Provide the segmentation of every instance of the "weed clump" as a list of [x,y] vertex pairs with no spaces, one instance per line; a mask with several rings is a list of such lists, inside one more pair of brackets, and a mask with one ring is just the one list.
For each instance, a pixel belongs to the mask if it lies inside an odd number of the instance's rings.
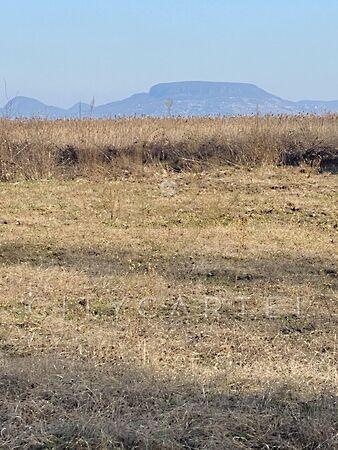
[[56,157],[56,164],[59,166],[72,166],[77,165],[79,161],[78,150],[73,147],[74,146],[68,145],[64,148],[61,148],[57,150]]

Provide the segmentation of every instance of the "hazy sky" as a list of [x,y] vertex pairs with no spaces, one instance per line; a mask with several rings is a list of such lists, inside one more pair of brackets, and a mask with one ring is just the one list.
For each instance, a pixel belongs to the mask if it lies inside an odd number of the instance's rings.
[[94,95],[98,104],[122,98],[136,92],[147,91],[150,86],[159,82],[192,80],[252,82],[277,95],[290,99],[338,99],[338,0],[0,0],[0,104],[5,104],[4,83],[6,79],[8,98],[17,94],[35,97],[47,103],[68,107],[79,100],[89,101]]

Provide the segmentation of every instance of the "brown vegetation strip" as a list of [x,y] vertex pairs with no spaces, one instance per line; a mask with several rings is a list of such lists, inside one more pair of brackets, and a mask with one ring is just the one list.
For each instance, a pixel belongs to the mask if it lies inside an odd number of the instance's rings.
[[204,170],[216,164],[242,166],[253,166],[266,163],[288,165],[307,164],[324,171],[337,172],[338,162],[338,115],[314,116],[299,116],[232,117],[224,118],[156,119],[152,118],[104,120],[60,120],[56,121],[32,120],[0,120],[0,180],[49,178],[53,176],[69,177],[91,175],[119,176],[132,173],[139,174],[145,166],[157,165],[174,171],[191,170]]

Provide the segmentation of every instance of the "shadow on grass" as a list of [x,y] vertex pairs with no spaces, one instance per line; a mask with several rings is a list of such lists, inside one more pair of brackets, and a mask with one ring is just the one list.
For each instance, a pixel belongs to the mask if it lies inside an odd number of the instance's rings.
[[124,250],[112,246],[108,248],[72,248],[44,247],[38,245],[10,243],[0,245],[0,264],[7,266],[25,263],[43,268],[54,267],[72,268],[79,272],[83,272],[90,276],[97,277],[115,275],[127,275],[132,273],[145,274],[151,269],[164,276],[170,281],[182,281],[186,280],[222,284],[274,283],[278,281],[287,281],[295,286],[304,284],[317,286],[323,278],[332,284],[336,281],[337,270],[331,258],[321,258],[295,257],[272,253],[260,258],[249,255],[244,259],[219,255],[177,255],[171,256],[148,252],[147,254],[132,248]]
[[238,391],[232,395],[221,391],[221,383],[216,380],[204,386],[185,378],[164,378],[148,369],[124,366],[98,368],[86,363],[78,363],[61,360],[57,358],[40,360],[30,358],[7,360],[0,365],[0,422],[1,426],[0,445],[3,449],[24,448],[44,449],[48,448],[143,449],[183,448],[188,449],[248,449],[279,448],[302,449],[334,449],[336,399],[327,387],[326,394],[301,396],[291,386],[269,387],[254,394]]

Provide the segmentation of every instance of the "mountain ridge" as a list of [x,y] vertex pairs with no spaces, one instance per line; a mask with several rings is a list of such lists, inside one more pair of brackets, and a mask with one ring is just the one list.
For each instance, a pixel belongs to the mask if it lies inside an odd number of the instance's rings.
[[110,102],[96,106],[92,106],[86,103],[79,102],[67,109],[45,104],[37,99],[21,96],[13,97],[0,111],[1,116],[11,118],[36,118],[58,119],[63,118],[68,119],[81,117],[106,118],[118,116],[164,116],[170,114],[174,116],[200,116],[249,115],[258,113],[265,114],[332,113],[338,112],[338,100],[323,101],[317,100],[308,100],[290,101],[270,93],[252,83],[196,81],[179,81],[181,82],[161,83],[152,86],[148,92],[136,93],[124,99]]

